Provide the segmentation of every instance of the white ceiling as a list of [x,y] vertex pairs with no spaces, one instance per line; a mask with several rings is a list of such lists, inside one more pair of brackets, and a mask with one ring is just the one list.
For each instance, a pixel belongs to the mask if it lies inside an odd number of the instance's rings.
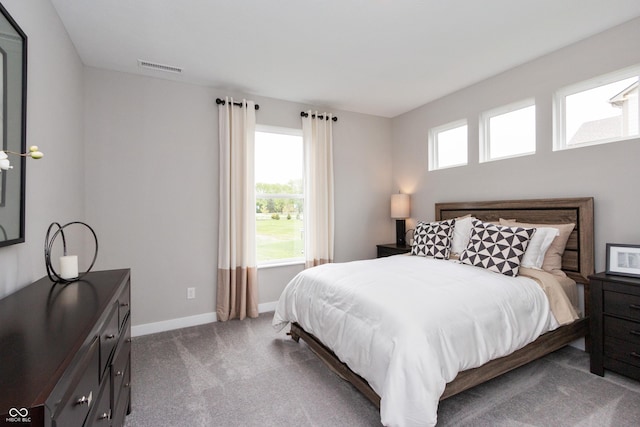
[[[393,117],[447,94],[616,25],[640,16],[640,0],[271,0],[52,0],[84,64],[89,66],[212,86],[226,90],[387,117]],[[139,68],[138,59],[184,68],[180,75]]]

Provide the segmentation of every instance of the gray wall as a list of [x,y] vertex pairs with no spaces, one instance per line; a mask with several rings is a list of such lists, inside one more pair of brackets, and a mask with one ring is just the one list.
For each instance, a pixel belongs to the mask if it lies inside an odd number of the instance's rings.
[[[640,50],[637,45],[640,35],[640,18],[625,24],[550,54],[428,104],[393,119],[393,183],[413,195],[412,221],[434,219],[434,202],[534,198],[594,196],[595,200],[595,242],[597,271],[605,268],[605,242],[640,243],[640,227],[636,224],[640,209],[640,167],[640,139],[556,152],[552,152],[552,96],[555,89],[632,65],[640,63]],[[535,96],[537,112],[537,151],[535,155],[484,163],[478,163],[478,117],[483,111]],[[469,127],[469,166],[428,172],[427,129],[466,117]]]
[[43,255],[43,242],[48,225],[54,221],[63,223],[84,219],[83,178],[84,174],[83,123],[83,98],[82,94],[83,66],[67,34],[49,0],[4,0],[2,3],[28,37],[27,116],[27,145],[38,145],[45,154],[44,160],[27,160],[26,195],[26,243],[0,248],[0,298],[9,294],[46,274]]
[[[86,207],[87,221],[94,226],[100,238],[100,253],[97,268],[132,267],[133,326],[214,313],[217,264],[218,182],[218,113],[214,98],[229,95],[241,98],[242,94],[200,86],[90,68],[85,68]],[[391,239],[393,226],[388,213],[388,202],[391,191],[391,120],[340,111],[333,111],[340,119],[334,126],[334,152],[336,192],[336,260],[341,261],[375,257],[375,244]],[[311,108],[307,105],[252,96],[260,106],[256,119],[259,124],[301,128],[300,111]],[[291,266],[263,269],[259,273],[260,303],[265,304],[276,301],[282,289],[301,267]],[[186,287],[196,287],[196,300],[186,300]]]

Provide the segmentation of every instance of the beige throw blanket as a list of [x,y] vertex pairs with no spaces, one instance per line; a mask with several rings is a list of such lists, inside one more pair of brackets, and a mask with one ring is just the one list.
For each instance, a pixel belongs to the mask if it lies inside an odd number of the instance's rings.
[[[519,271],[519,275],[531,278],[539,284],[547,296],[550,303],[551,310],[559,325],[565,325],[571,323],[579,318],[578,311],[575,306],[577,305],[577,291],[575,288],[575,283],[570,287],[562,285],[556,276],[541,270],[532,269],[530,268],[520,267]],[[573,298],[569,299],[569,294]]]

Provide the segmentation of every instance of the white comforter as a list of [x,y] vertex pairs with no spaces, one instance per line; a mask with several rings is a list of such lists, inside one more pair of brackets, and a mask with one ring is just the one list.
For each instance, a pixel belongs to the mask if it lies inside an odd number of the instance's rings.
[[297,322],[308,332],[316,336],[354,371],[366,379],[381,398],[381,422],[388,426],[435,426],[439,399],[446,385],[461,371],[482,365],[488,361],[508,354],[535,340],[541,334],[557,326],[544,293],[535,281],[524,277],[513,278],[479,268],[448,261],[400,255],[385,258],[337,264],[326,264],[303,271],[289,283],[280,298],[273,320],[273,326],[280,330],[290,322]]

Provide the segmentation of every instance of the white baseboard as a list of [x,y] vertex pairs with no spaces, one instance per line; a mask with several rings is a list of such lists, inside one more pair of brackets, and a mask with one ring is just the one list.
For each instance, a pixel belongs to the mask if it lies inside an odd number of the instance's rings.
[[267,303],[259,304],[258,308],[260,313],[270,312],[275,311],[276,307],[277,307],[278,301],[274,301]]
[[[217,316],[215,312],[210,312],[197,315],[180,318],[132,326],[132,337],[142,336],[162,332],[205,324],[215,322],[217,321]],[[259,313],[274,311],[277,306],[277,301],[260,304],[258,305]]]
[[209,323],[217,321],[217,317],[215,312],[210,312],[197,315],[174,319],[132,326],[132,337],[140,336],[162,332],[188,327]]

